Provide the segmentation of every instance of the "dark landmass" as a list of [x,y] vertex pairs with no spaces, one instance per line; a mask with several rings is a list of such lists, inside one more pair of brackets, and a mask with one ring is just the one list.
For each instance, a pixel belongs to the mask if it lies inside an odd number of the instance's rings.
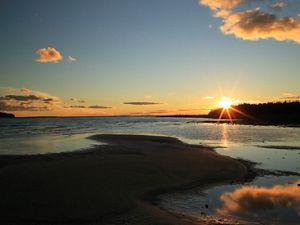
[[223,119],[227,119],[242,120],[242,122],[253,124],[268,124],[281,125],[288,124],[286,125],[293,124],[300,124],[300,101],[294,102],[280,102],[272,103],[250,104],[246,104],[246,103],[234,106],[228,109],[228,113],[226,109],[222,115],[223,108],[214,109],[210,111],[208,115],[210,118],[219,119],[217,118]]
[[300,150],[300,146],[291,146],[275,145],[257,145],[257,147],[264,148],[276,149],[287,150]]
[[295,101],[293,102],[284,102],[253,104],[248,104],[246,103],[234,106],[225,111],[222,114],[223,108],[219,108],[211,110],[207,115],[170,115],[158,116],[161,117],[167,117],[190,118],[207,118],[208,120],[197,122],[204,123],[232,123],[236,124],[257,125],[273,125],[296,126],[300,126],[300,101]]
[[0,118],[14,118],[15,116],[15,115],[10,113],[0,112]]
[[154,202],[157,194],[198,186],[206,186],[222,182],[229,183],[233,181],[241,181],[257,175],[250,169],[249,165],[226,156],[219,155],[210,148],[186,144],[174,138],[150,136],[122,135],[97,135],[90,138],[109,144],[96,146],[92,149],[78,152],[42,155],[20,156],[0,156],[0,191],[1,195],[0,208],[0,224],[10,225],[33,224],[110,224],[119,225],[123,224],[142,225],[195,224],[179,215],[174,215],[159,208]]

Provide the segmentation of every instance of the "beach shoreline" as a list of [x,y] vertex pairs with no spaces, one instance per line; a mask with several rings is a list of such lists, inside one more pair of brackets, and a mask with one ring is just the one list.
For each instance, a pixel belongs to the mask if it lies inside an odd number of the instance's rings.
[[243,182],[253,179],[261,173],[252,163],[220,155],[211,148],[195,145],[186,144],[175,138],[159,136],[131,135],[103,135],[95,135],[89,138],[108,144],[97,145],[85,151],[70,152],[41,155],[17,156],[0,156],[0,192],[6,194],[0,203],[0,224],[26,224],[30,223],[47,224],[51,223],[58,224],[140,224],[144,225],[159,224],[193,224],[194,222],[181,215],[175,215],[162,209],[156,204],[158,194],[188,189],[194,187],[206,187],[222,183]]

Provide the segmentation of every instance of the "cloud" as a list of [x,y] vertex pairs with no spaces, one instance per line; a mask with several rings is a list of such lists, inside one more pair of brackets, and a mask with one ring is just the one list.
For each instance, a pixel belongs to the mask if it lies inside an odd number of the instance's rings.
[[64,103],[57,97],[50,95],[46,93],[25,88],[0,87],[0,111],[12,111],[10,112],[19,111],[50,111],[54,113],[64,113],[72,111],[71,113],[81,112],[88,113],[99,113],[101,109],[103,110],[113,108],[107,106],[97,105],[93,105],[87,106],[79,103],[85,103],[85,100],[81,100],[76,98],[71,98],[69,103]]
[[0,99],[0,111],[48,111],[49,109],[48,107],[44,106],[33,106],[25,104],[18,104],[20,105],[12,104],[7,103],[9,102],[1,101]]
[[290,100],[299,100],[300,99],[300,95],[298,95],[291,93],[285,93],[281,99]]
[[93,106],[89,106],[89,108],[96,109],[109,109],[113,107],[110,107],[97,105],[91,105]]
[[86,108],[86,106],[78,105],[72,105],[66,108],[82,108],[80,109],[85,108]]
[[21,93],[26,94],[30,94],[31,92],[31,90],[27,88],[21,88],[20,92],[21,90]]
[[273,4],[270,6],[271,9],[276,10],[280,10],[288,6],[287,5],[285,2],[277,2]]
[[300,215],[300,189],[297,185],[297,183],[287,185],[278,185],[268,188],[264,187],[248,186],[237,189],[235,191],[222,194],[220,198],[224,202],[224,206],[217,210],[220,214],[227,215],[236,215],[252,213],[257,213],[264,210],[269,210],[278,207],[286,207],[294,209]]
[[50,47],[46,48],[42,48],[37,50],[36,53],[39,55],[37,59],[35,59],[36,62],[45,63],[56,63],[60,61],[62,61],[63,58],[60,52],[54,48],[53,47]]
[[125,102],[122,104],[133,105],[155,105],[160,104],[162,103],[152,102],[147,102],[141,101],[143,102]]
[[29,101],[40,100],[42,99],[38,96],[34,95],[7,95],[4,97],[0,97],[0,100],[9,100],[24,101]]
[[67,61],[70,63],[72,63],[76,61],[78,59],[74,58],[76,57],[68,56]]
[[4,94],[4,96],[0,96],[0,106],[1,104],[0,110],[7,111],[46,111],[59,107],[60,103],[61,103],[59,98],[57,97],[52,96],[46,93],[31,90],[27,88],[15,89],[17,88],[1,88],[0,92]]
[[85,100],[81,100],[76,98],[70,98],[70,101],[81,103],[85,103],[86,101]]
[[[232,35],[240,39],[246,40],[273,39],[280,41],[291,41],[300,44],[300,20],[295,16],[281,16],[271,12],[262,10],[261,7],[249,8],[245,7],[251,4],[245,4],[254,1],[252,0],[199,0],[200,4],[209,7],[213,12],[215,16],[223,19],[223,23],[220,27],[221,32],[227,35]],[[275,9],[282,8],[288,6],[283,2],[279,2],[281,3],[269,5]],[[246,6],[241,9],[241,5]],[[263,1],[267,3],[271,1]]]
[[267,39],[271,38],[280,41],[290,40],[300,44],[300,22],[291,17],[280,18],[273,14],[263,12],[259,9],[254,9],[241,12],[235,13],[229,16],[224,20],[224,24],[220,27],[221,31],[226,34],[232,34],[238,38],[246,40],[250,40]]
[[47,104],[52,104],[53,102],[57,102],[58,100],[54,98],[50,97],[41,96],[33,95],[7,95],[5,96],[0,96],[0,100],[15,101],[17,102],[28,103],[35,101],[41,101]]
[[68,106],[64,108],[72,108],[85,109],[89,109],[87,108],[92,109],[111,109],[112,107],[103,106],[97,105],[88,106],[80,105],[70,105],[72,106]]
[[212,96],[206,96],[201,99],[207,100],[214,99],[214,97]]

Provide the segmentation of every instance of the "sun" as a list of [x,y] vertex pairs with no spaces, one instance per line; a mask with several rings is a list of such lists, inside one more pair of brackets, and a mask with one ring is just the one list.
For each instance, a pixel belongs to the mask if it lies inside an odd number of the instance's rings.
[[218,106],[224,109],[229,109],[233,103],[233,102],[230,98],[226,97],[222,97],[219,103],[218,102]]

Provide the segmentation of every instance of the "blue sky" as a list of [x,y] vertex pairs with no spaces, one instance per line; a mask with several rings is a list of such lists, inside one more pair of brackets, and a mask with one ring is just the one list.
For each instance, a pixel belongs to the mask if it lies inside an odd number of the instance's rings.
[[[68,114],[111,114],[150,113],[154,111],[174,112],[185,109],[194,113],[202,113],[207,109],[214,107],[218,98],[225,96],[243,101],[273,101],[285,95],[299,95],[300,78],[299,69],[300,47],[292,33],[282,41],[276,40],[278,32],[264,40],[242,40],[246,37],[232,29],[233,34],[227,35],[219,29],[227,18],[213,16],[214,10],[211,6],[213,0],[206,2],[211,5],[199,4],[197,0],[130,0],[48,1],[23,1],[5,0],[0,3],[1,50],[0,57],[0,86],[4,97],[8,88],[15,89],[25,88],[58,97],[61,109],[29,112],[18,111],[19,115],[43,114],[41,115],[66,114],[63,110],[73,104],[69,98],[83,99],[87,108],[91,105],[104,105],[112,108],[90,111],[82,109],[78,112],[68,110]],[[62,54],[63,59],[56,63],[40,63],[35,60],[38,56],[37,49],[53,47]],[[297,19],[296,12],[300,10],[297,2],[293,7],[286,7],[285,11],[273,12],[284,16],[290,15]],[[129,101],[148,101],[162,104],[148,105],[123,105]],[[72,56],[76,61],[69,63],[67,57]],[[241,5],[249,10],[257,6]],[[213,100],[204,100],[204,96],[212,96]]]

